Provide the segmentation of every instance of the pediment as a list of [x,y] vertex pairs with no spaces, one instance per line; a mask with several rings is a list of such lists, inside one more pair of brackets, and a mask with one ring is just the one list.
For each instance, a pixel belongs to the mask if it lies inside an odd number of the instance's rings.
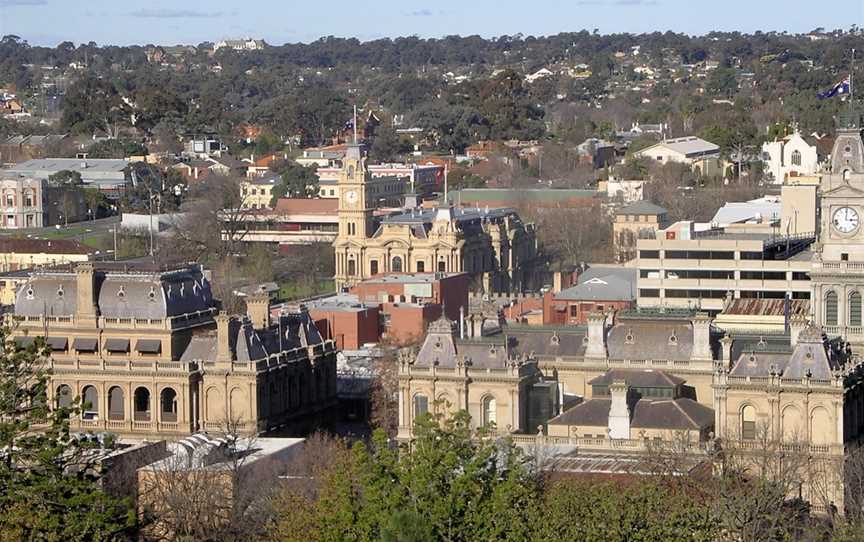
[[864,191],[848,184],[844,184],[822,193],[822,199],[837,197],[837,198],[846,197],[860,197],[864,198]]

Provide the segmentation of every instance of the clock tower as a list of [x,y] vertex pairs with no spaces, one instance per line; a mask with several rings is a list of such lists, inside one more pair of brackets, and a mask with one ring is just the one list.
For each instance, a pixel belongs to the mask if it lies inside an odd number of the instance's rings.
[[816,323],[824,328],[829,336],[840,336],[851,342],[856,350],[864,350],[864,303],[864,223],[864,142],[862,142],[860,113],[852,109],[841,117],[831,157],[831,172],[822,176],[819,188],[820,197],[818,243],[814,246],[813,267],[811,274],[811,311]]
[[334,245],[336,260],[336,288],[352,284],[366,276],[363,263],[363,241],[374,233],[373,210],[369,205],[370,199],[365,157],[362,156],[361,147],[356,144],[349,144],[337,182],[339,198],[338,204],[339,230]]

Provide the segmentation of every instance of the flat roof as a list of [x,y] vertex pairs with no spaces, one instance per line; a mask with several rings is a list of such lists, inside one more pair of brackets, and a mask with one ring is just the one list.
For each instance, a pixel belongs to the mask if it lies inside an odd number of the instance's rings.
[[45,158],[43,159],[33,159],[16,165],[5,171],[14,172],[39,171],[45,172],[66,170],[82,172],[119,173],[124,171],[129,164],[125,159],[85,159],[63,158]]
[[403,273],[399,274],[395,273],[382,274],[363,280],[361,284],[365,283],[380,284],[402,284],[425,283],[432,283],[442,279],[464,274],[455,272],[443,273],[430,273]]
[[[510,208],[452,207],[451,209],[453,218],[458,222],[467,222],[475,220],[494,218],[502,218],[507,216],[516,214],[516,209]],[[386,217],[382,220],[386,223],[403,224],[417,224],[430,223],[434,221],[439,210],[438,208],[426,209],[421,208],[403,212]]]

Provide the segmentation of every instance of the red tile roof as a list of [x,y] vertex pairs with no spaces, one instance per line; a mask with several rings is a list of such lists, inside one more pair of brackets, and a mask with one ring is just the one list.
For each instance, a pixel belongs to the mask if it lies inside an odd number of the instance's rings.
[[275,209],[276,213],[289,213],[310,214],[327,213],[329,212],[336,213],[338,209],[338,199],[332,198],[327,199],[319,198],[278,198]]
[[29,253],[36,254],[40,253],[53,254],[90,254],[94,252],[93,249],[75,240],[64,240],[60,239],[52,240],[42,240],[22,238],[0,238],[0,253]]

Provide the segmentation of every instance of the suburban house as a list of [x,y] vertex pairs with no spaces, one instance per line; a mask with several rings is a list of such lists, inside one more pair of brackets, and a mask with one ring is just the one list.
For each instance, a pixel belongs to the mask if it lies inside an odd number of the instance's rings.
[[721,175],[722,171],[719,146],[715,144],[694,136],[690,136],[673,139],[666,139],[633,154],[638,158],[646,158],[664,164],[671,162],[687,164],[696,172],[706,176],[714,176]]

